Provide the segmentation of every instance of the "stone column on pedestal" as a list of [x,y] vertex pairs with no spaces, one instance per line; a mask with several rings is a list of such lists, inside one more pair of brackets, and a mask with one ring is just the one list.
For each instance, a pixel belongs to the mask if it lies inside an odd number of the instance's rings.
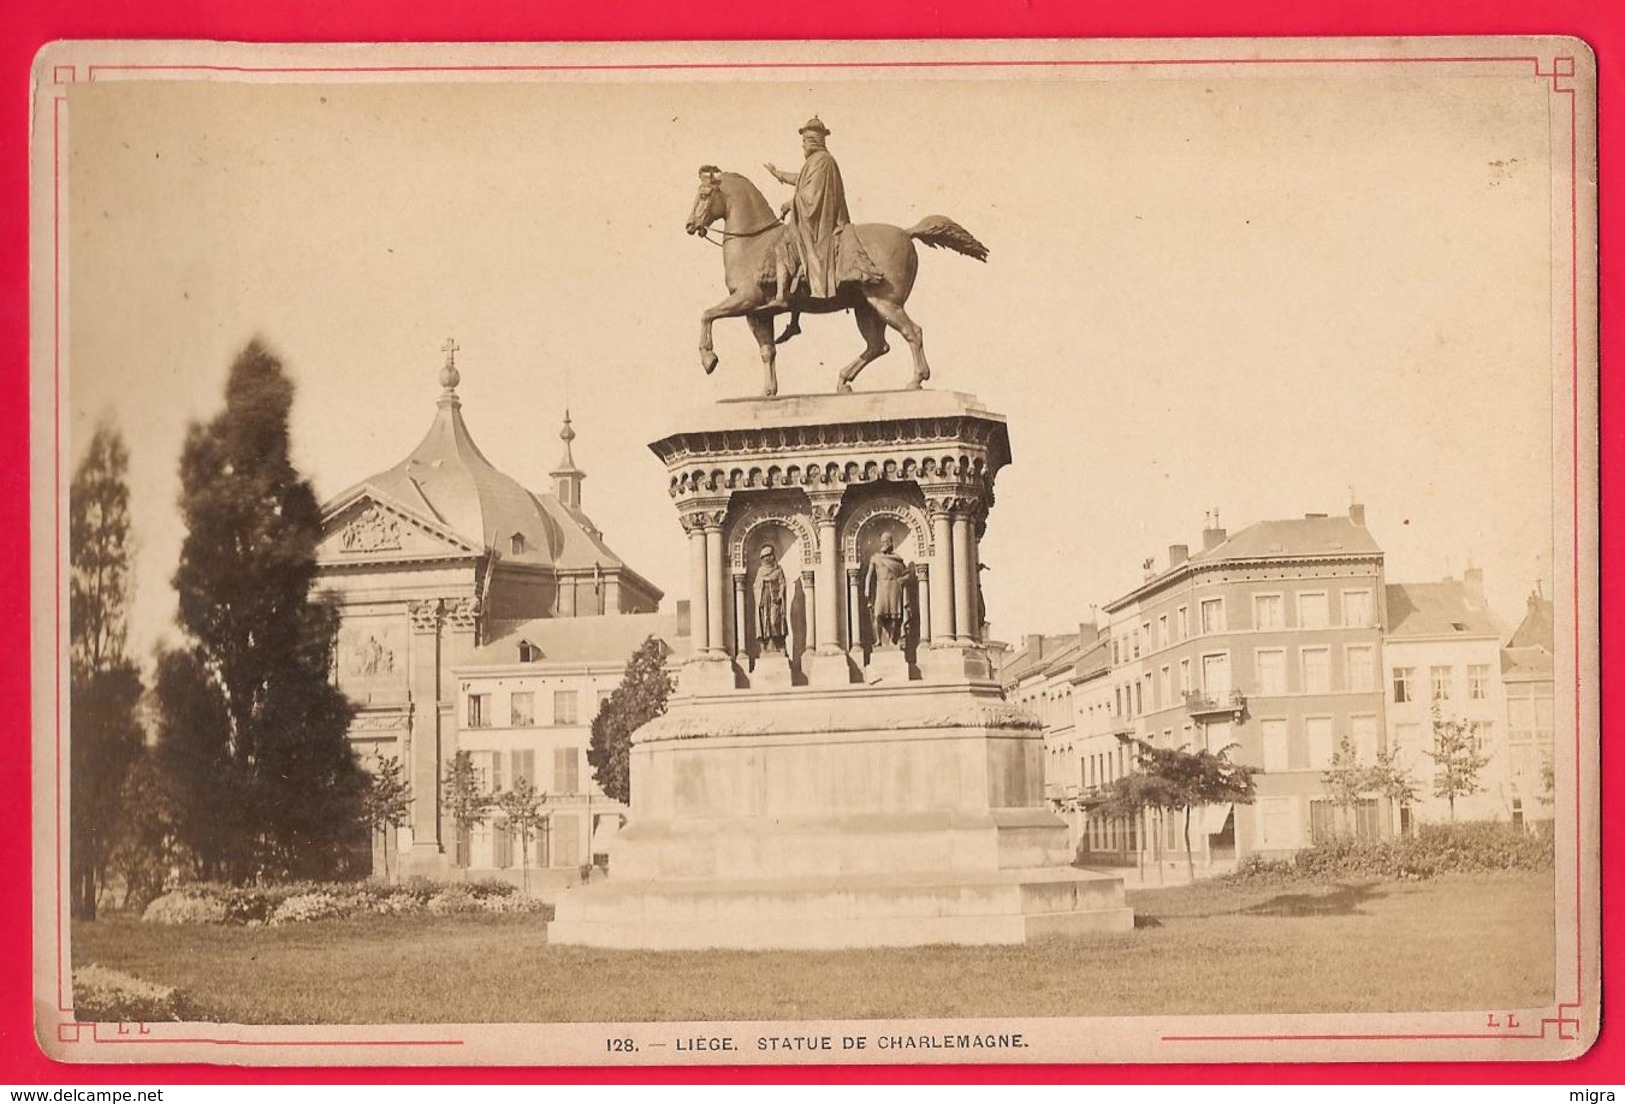
[[707,619],[709,623],[708,650],[716,654],[723,654],[726,650],[726,633],[724,623],[724,600],[723,538],[720,515],[712,515],[707,521],[704,531],[706,569],[706,591]]
[[923,646],[928,646],[932,638],[933,627],[932,616],[933,603],[930,584],[930,566],[927,562],[914,565],[914,571],[917,582],[916,593],[917,615],[919,619],[918,630],[918,643]]
[[932,644],[947,643],[954,636],[954,560],[949,500],[933,496],[928,502],[933,538],[934,557],[931,572],[937,582],[931,589],[932,608],[930,617],[932,626]]
[[848,651],[861,663],[864,642],[862,628],[862,576],[859,568],[847,568],[847,630],[846,639]]
[[748,643],[751,638],[751,627],[747,619],[748,609],[746,598],[747,575],[743,570],[735,570],[732,575],[733,611],[732,623],[734,635],[732,653],[736,660],[743,665],[748,662]]
[[816,650],[819,640],[820,627],[816,607],[817,588],[816,583],[816,572],[812,570],[803,570],[800,575],[804,599],[805,629],[805,652],[810,653]]
[[845,685],[851,682],[851,667],[843,642],[852,640],[849,632],[843,632],[845,590],[843,586],[837,522],[843,491],[809,494],[817,538],[817,554],[812,593],[815,599],[808,604],[813,613],[809,618],[816,630],[816,647],[802,657],[803,671],[811,685]]
[[414,796],[411,818],[413,863],[420,866],[439,863],[440,831],[439,814],[441,733],[440,729],[440,630],[442,618],[442,602],[438,598],[408,602],[411,634],[410,692],[412,696],[410,781]]
[[690,514],[682,517],[682,524],[687,534],[689,547],[690,591],[693,596],[691,623],[692,645],[695,654],[702,654],[710,649],[709,619],[706,604],[708,589],[707,571],[708,565],[704,526],[699,516]]
[[973,551],[972,521],[968,510],[962,505],[952,514],[953,576],[955,617],[954,638],[960,642],[970,642],[976,637],[971,622],[974,616],[974,576],[976,569]]

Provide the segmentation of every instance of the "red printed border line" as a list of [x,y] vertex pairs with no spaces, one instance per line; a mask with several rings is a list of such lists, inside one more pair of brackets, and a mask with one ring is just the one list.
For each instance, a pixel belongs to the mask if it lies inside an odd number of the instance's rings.
[[[881,61],[522,64],[497,65],[273,66],[193,64],[86,64],[86,80],[137,74],[162,74],[167,77],[229,73],[266,75],[715,71],[720,70],[810,70],[1014,68],[1093,68],[1146,66],[1297,65],[1528,64],[1536,76],[1550,78],[1553,94],[1569,97],[1569,191],[1571,410],[1571,503],[1574,564],[1572,599],[1577,612],[1580,600],[1578,274],[1578,116],[1573,55],[1553,56],[1549,69],[1534,55],[1478,56],[1263,58],[1021,59]],[[1553,1014],[1539,1019],[1539,1031],[1512,1032],[1519,1025],[1511,1015],[1503,1030],[1452,1033],[1346,1033],[1162,1035],[1163,1043],[1544,1040],[1554,1024],[1558,1040],[1578,1040],[1583,1002],[1582,861],[1582,791],[1578,781],[1582,747],[1579,620],[1576,615],[1573,638],[1575,710],[1575,831],[1574,886],[1576,927],[1574,1000],[1557,1002]],[[61,120],[66,95],[53,96],[53,461],[56,645],[57,660],[53,720],[57,735],[55,754],[58,1010],[72,1016],[65,986],[61,856],[62,818],[62,759],[66,733],[63,725],[61,652],[61,414],[61,206]],[[88,1026],[94,1043],[186,1043],[231,1046],[458,1046],[464,1040],[254,1040],[152,1036],[148,1024],[118,1024],[114,1036],[103,1038],[98,1024],[69,1020],[58,1024],[58,1041],[80,1043]],[[77,83],[78,65],[58,65],[52,71],[53,85]],[[1486,1028],[1501,1027],[1491,1012]]]

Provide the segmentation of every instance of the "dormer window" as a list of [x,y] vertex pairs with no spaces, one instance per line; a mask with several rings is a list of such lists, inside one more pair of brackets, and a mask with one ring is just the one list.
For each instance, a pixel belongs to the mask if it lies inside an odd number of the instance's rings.
[[519,663],[533,663],[539,661],[541,657],[540,649],[526,640],[522,640],[518,646]]
[[516,532],[510,537],[511,548],[511,552],[515,554],[520,554],[526,552],[526,540],[522,533]]

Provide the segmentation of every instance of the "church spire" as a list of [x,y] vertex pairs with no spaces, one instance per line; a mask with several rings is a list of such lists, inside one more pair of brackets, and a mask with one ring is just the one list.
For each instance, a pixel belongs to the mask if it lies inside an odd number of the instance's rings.
[[559,436],[564,443],[563,453],[556,469],[550,473],[554,481],[555,495],[565,506],[575,509],[581,509],[581,484],[586,475],[576,466],[572,452],[572,443],[576,435],[572,426],[569,412],[566,408]]
[[456,388],[460,382],[460,373],[455,364],[455,354],[460,348],[453,338],[448,337],[441,350],[445,352],[445,361],[438,378],[442,388],[441,403],[458,404]]

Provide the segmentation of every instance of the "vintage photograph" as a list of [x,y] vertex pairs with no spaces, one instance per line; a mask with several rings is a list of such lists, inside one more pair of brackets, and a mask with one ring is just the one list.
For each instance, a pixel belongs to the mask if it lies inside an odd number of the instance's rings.
[[1581,1054],[1598,1033],[1595,61],[1577,39],[361,46],[60,42],[36,65],[32,161],[36,1022],[48,1054],[69,1061],[587,1064],[1542,1059]]

